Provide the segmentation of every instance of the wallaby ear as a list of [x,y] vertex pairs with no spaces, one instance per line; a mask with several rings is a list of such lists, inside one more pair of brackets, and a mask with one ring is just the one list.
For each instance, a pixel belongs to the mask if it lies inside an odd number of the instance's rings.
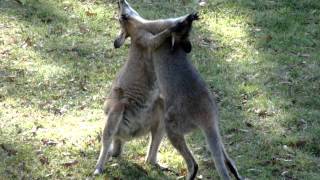
[[175,45],[175,37],[174,33],[171,37],[171,50],[173,50]]
[[121,31],[117,38],[116,38],[114,42],[114,46],[115,48],[119,48],[123,45],[125,41],[127,36],[125,32]]
[[[187,40],[184,40],[178,43],[186,53],[190,53],[192,49],[192,45],[189,39],[185,39]],[[176,47],[175,41],[175,37],[173,36],[172,35],[171,44],[171,51],[173,51]]]
[[187,39],[183,41],[182,40],[181,45],[183,49],[186,53],[190,53],[192,49],[192,47],[191,43],[189,39]]

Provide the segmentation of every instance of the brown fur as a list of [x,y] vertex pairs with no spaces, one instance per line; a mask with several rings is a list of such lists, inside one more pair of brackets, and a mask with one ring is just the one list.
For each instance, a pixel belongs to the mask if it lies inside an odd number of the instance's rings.
[[[146,162],[156,165],[156,155],[162,138],[164,133],[163,118],[163,104],[162,100],[159,96],[158,90],[155,86],[155,77],[150,52],[138,43],[144,38],[143,34],[135,31],[137,27],[148,30],[150,32],[159,34],[155,36],[151,34],[149,37],[156,40],[148,42],[150,47],[155,47],[157,43],[163,42],[166,38],[170,36],[170,32],[166,29],[174,26],[179,20],[184,18],[157,20],[152,21],[144,20],[136,11],[135,12],[125,0],[119,0],[119,21],[121,26],[121,30],[114,43],[115,48],[119,47],[124,43],[126,38],[136,34],[131,39],[131,45],[129,51],[129,56],[128,60],[122,68],[113,83],[110,94],[105,103],[106,122],[102,136],[102,144],[100,154],[96,166],[94,174],[98,174],[102,173],[104,165],[110,155],[117,156],[121,154],[122,147],[124,142],[131,139],[145,134],[151,131],[151,137],[148,154],[147,153]],[[132,22],[131,24],[124,26],[125,17],[129,15],[136,17],[140,21]]]

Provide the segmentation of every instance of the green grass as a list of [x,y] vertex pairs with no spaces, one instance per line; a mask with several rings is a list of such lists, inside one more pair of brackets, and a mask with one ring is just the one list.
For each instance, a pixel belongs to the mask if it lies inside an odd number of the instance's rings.
[[[225,145],[231,157],[235,160],[242,175],[251,179],[320,179],[320,173],[320,4],[319,0],[284,0],[280,1],[250,0],[212,0],[203,7],[198,7],[196,1],[158,1],[148,0],[143,2],[131,1],[135,9],[147,18],[163,18],[182,15],[196,10],[200,12],[201,20],[195,23],[192,36],[193,50],[191,56],[193,62],[217,97],[220,107],[220,125]],[[113,49],[113,42],[119,27],[115,18],[117,7],[115,1],[89,0],[21,0],[22,4],[9,0],[0,0],[0,179],[84,179],[91,176],[99,151],[100,133],[104,123],[102,107],[104,99],[117,72],[126,59],[129,45],[128,41],[125,47],[118,50]],[[177,175],[170,172],[162,172],[143,163],[144,157],[147,147],[147,136],[130,142],[125,147],[122,158],[113,159],[107,166],[107,173],[97,179],[108,177],[115,179],[176,179]],[[201,133],[197,131],[187,138],[200,166],[200,173],[206,179],[218,177]],[[185,163],[166,139],[160,150],[159,159],[160,163],[168,166],[180,175],[185,175]]]

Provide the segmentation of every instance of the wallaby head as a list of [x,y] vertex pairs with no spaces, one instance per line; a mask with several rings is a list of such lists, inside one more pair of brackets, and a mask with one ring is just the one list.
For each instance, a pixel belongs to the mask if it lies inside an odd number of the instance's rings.
[[117,48],[121,47],[124,43],[127,37],[129,37],[135,32],[137,28],[135,28],[144,22],[144,20],[130,5],[126,0],[119,0],[118,3],[118,10],[119,18],[118,18],[120,25],[120,30],[119,34],[115,40],[114,43],[114,47]]
[[172,49],[173,51],[176,47],[181,46],[181,47],[184,51],[188,53],[191,52],[192,48],[192,47],[191,43],[189,39],[189,35],[191,31],[192,27],[192,22],[199,19],[199,17],[197,13],[191,13],[190,16],[189,14],[185,20],[178,23],[177,26],[175,26],[173,30],[171,42]]

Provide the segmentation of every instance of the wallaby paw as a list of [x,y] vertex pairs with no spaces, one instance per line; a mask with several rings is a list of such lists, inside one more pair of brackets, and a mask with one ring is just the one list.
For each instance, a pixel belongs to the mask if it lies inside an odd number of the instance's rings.
[[199,16],[198,12],[194,12],[190,14],[189,14],[187,18],[188,22],[189,21],[199,20]]
[[100,168],[96,168],[93,174],[95,176],[101,175],[103,172],[104,171]]

